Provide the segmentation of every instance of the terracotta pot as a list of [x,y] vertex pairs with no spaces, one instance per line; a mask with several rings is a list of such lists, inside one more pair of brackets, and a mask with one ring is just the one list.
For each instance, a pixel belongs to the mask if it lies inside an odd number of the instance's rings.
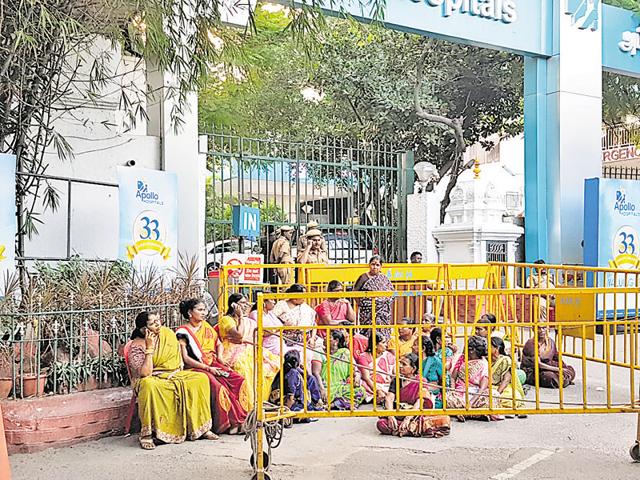
[[13,386],[13,381],[11,377],[1,377],[0,380],[0,400],[8,398]]
[[[39,382],[37,374],[24,374],[22,381],[22,397],[24,398],[28,397],[43,396],[48,374],[48,371],[42,370],[39,376]],[[20,386],[20,381],[18,377],[15,382]]]

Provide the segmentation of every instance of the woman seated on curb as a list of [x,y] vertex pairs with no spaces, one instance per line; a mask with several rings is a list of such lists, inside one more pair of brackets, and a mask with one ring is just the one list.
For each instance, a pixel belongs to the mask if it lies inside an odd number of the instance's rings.
[[505,346],[503,340],[497,337],[492,337],[491,342],[492,347],[491,356],[492,360],[491,373],[494,400],[500,407],[510,409],[524,407],[524,391],[518,375],[512,375],[512,358],[505,353]]
[[[277,302],[272,313],[286,326],[291,327],[297,326],[306,327],[306,358],[305,355],[305,335],[303,330],[287,330],[283,331],[284,343],[288,350],[294,349],[298,351],[301,359],[306,359],[306,368],[310,368],[313,354],[312,350],[316,349],[316,342],[317,334],[316,330],[308,327],[316,327],[316,313],[314,309],[309,306],[304,298],[292,298]],[[306,293],[306,287],[300,284],[293,284],[284,293]]]
[[182,370],[182,360],[179,343],[173,331],[161,325],[158,313],[145,311],[137,315],[130,342],[125,346],[125,357],[134,391],[137,395],[138,411],[141,423],[140,444],[143,449],[150,450],[155,448],[154,438],[165,443],[182,443],[185,439],[194,440],[201,438],[213,440],[218,438],[211,430],[212,425],[209,382],[203,373]]
[[[442,358],[442,331],[440,327],[436,327],[430,330],[429,336],[434,347],[434,352],[436,357]],[[452,369],[452,362],[458,346],[446,344],[445,349],[445,366],[448,373],[450,373]]]
[[403,325],[403,327],[398,328],[398,339],[393,333],[388,343],[388,350],[395,353],[396,349],[398,350],[398,356],[402,357],[407,354],[412,352],[414,343],[418,335],[412,319],[406,317],[397,322],[399,325]]
[[[392,416],[380,418],[377,423],[377,429],[381,434],[386,435],[425,437],[440,437],[446,435],[450,432],[450,418],[446,416],[414,416],[396,417]],[[400,391],[397,403],[396,382],[392,381],[384,402],[386,410],[394,410],[399,402],[400,409],[404,406],[409,409],[420,409],[421,405],[420,396],[420,381],[418,377],[418,356],[412,352],[400,358]],[[429,409],[433,407],[430,400],[426,399],[421,402],[424,409]]]
[[[331,405],[332,409],[345,410],[351,409],[351,372],[354,367],[344,333],[339,330],[334,330],[325,339],[325,346],[322,350],[326,352],[327,341],[331,358],[327,359],[326,353],[315,353],[312,363],[312,372],[320,387],[323,402]],[[366,393],[360,382],[360,375],[355,368],[353,374],[353,408],[358,408],[364,399]],[[328,384],[330,373],[330,385]]]
[[380,331],[375,331],[375,337],[376,343],[375,347],[376,357],[376,363],[375,382],[373,368],[374,335],[370,335],[367,348],[359,357],[357,362],[362,378],[362,384],[366,392],[365,402],[369,403],[373,401],[373,393],[375,388],[377,404],[382,404],[389,389],[390,384],[395,373],[395,356],[387,350],[387,340]]
[[218,336],[214,328],[205,321],[206,307],[202,301],[195,299],[190,299],[181,302],[179,306],[180,312],[187,323],[176,330],[176,335],[181,344],[182,358],[185,366],[205,374],[209,381],[211,392],[211,408],[214,432],[235,434],[239,432],[245,420],[247,413],[252,407],[249,403],[248,388],[244,378],[229,367],[218,362],[216,352]]

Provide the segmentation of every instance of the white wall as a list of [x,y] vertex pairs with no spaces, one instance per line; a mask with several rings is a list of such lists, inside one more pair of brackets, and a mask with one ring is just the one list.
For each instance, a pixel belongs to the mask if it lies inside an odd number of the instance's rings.
[[[202,171],[203,158],[198,156],[197,119],[197,98],[193,95],[185,129],[177,135],[157,117],[170,110],[162,105],[162,97],[147,105],[147,99],[138,95],[147,89],[146,66],[134,57],[122,57],[115,51],[112,62],[112,70],[119,73],[114,84],[103,88],[104,97],[97,103],[88,101],[81,81],[72,97],[65,99],[65,107],[74,107],[60,116],[55,122],[55,129],[73,148],[74,156],[72,160],[61,160],[53,144],[46,150],[45,161],[50,165],[46,173],[50,175],[117,184],[116,168],[134,160],[137,167],[175,171],[179,176],[179,230],[178,249],[194,255],[201,251],[200,244],[204,242],[204,178]],[[71,199],[71,253],[87,258],[116,259],[118,254],[119,205],[117,188],[73,183]],[[39,234],[25,244],[25,256],[52,257],[66,257],[68,182],[52,181],[60,197],[60,208],[55,212],[49,211],[41,217],[43,224],[38,226]],[[149,124],[139,117],[133,128],[124,111],[119,108],[119,91],[124,87],[130,98],[140,102],[151,117]],[[89,66],[84,66],[79,79],[85,79]],[[154,124],[164,126],[155,132],[151,131]]]

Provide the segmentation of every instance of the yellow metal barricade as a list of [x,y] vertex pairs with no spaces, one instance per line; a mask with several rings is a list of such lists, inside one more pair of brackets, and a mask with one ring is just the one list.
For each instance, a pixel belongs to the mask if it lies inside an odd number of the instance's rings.
[[[264,431],[282,422],[294,419],[353,417],[374,417],[414,419],[445,417],[496,417],[510,415],[617,413],[640,413],[638,386],[640,368],[639,311],[630,307],[629,298],[638,295],[638,288],[589,285],[584,274],[607,273],[595,270],[584,272],[582,281],[573,280],[559,288],[528,288],[516,282],[497,288],[516,278],[509,278],[520,266],[485,266],[483,286],[479,289],[443,288],[389,292],[352,292],[328,293],[318,290],[300,294],[264,293],[258,296],[258,324],[255,349],[256,359],[263,359],[264,340],[267,335],[277,335],[280,348],[280,376],[277,401],[269,405],[263,395],[263,361],[257,360],[255,427],[250,433],[254,436],[255,479],[268,478],[269,457],[265,455],[265,441],[271,446],[272,437]],[[435,326],[424,324],[420,318],[411,326],[418,339],[418,370],[416,378],[400,374],[397,367],[391,379],[397,393],[386,394],[383,405],[378,405],[378,388],[372,388],[372,407],[358,408],[361,391],[358,381],[363,365],[357,365],[353,355],[358,331],[371,336],[372,367],[363,369],[376,381],[378,375],[377,332],[392,337],[399,346],[400,331],[405,325],[380,323],[377,311],[379,301],[395,301],[407,298],[427,297],[442,308],[438,312],[438,324],[443,340],[447,331],[454,332],[451,345],[445,340],[438,357],[442,365],[452,364],[453,377],[449,384],[445,373],[437,384],[424,378],[425,359],[419,336]],[[265,327],[262,322],[264,299],[280,300],[301,299],[313,306],[326,299],[339,298],[355,303],[367,299],[371,300],[371,325],[340,325],[303,327],[295,324]],[[304,387],[299,411],[291,409],[291,399],[283,396],[285,379],[282,373],[285,346],[292,346],[288,332],[302,332],[301,357],[303,385],[307,387],[310,375],[318,374],[318,365],[327,365],[319,374],[327,400],[321,407],[310,405],[310,391]],[[494,324],[460,322],[457,310],[446,306],[479,294],[482,298],[484,310],[506,306]],[[400,404],[400,391],[412,382],[418,385],[418,400],[406,410]],[[348,339],[342,346],[349,354],[346,360],[331,346],[331,341],[312,343],[319,330],[323,330],[326,339]],[[309,287],[324,283],[326,273],[319,267],[307,268],[305,279]],[[332,379],[332,362],[349,362],[345,379]],[[504,359],[493,346],[493,336],[512,340]],[[524,397],[518,393],[516,379],[523,374],[532,391]],[[338,410],[331,390],[338,387],[344,401]],[[400,356],[397,347],[393,354],[396,366],[411,360]],[[510,378],[510,389],[495,379],[496,372],[501,372],[501,379]],[[306,366],[309,355],[314,357],[316,368],[309,372]],[[541,308],[555,309],[555,315],[541,316]],[[470,275],[443,268],[443,274]],[[624,309],[617,308],[620,297],[626,299]],[[484,330],[485,340],[478,340],[476,333]],[[487,346],[483,357],[478,350],[483,343]],[[554,382],[558,382],[555,389],[541,388]],[[432,408],[439,397],[443,408]],[[525,361],[522,373],[518,366],[522,356]],[[448,349],[458,351],[452,359],[448,355]],[[637,456],[637,443],[631,450]]]

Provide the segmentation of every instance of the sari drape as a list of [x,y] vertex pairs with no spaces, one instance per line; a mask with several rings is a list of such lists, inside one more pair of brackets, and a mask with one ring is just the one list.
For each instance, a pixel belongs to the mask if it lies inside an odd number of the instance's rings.
[[146,377],[139,377],[139,371],[144,361],[145,346],[129,342],[125,351],[132,377],[132,384],[137,396],[138,412],[142,426],[140,437],[154,436],[165,443],[181,443],[186,439],[195,440],[211,429],[212,424],[208,381],[206,376],[198,372],[181,370],[182,362],[179,343],[173,331],[166,327],[161,327],[157,347],[153,356],[153,374]]
[[[401,425],[405,418],[401,416],[397,417],[398,428],[394,430],[387,417],[379,419],[376,426],[379,432],[384,435],[408,436],[421,437],[439,437],[450,434],[450,417],[441,415],[439,416],[412,416],[406,426]],[[412,408],[418,401],[421,395],[420,382],[416,375],[414,377],[402,382],[399,396],[400,408]],[[423,408],[431,408],[429,399],[423,402]],[[395,386],[393,381],[390,392],[395,393]],[[399,399],[396,397],[396,405]]]
[[[254,356],[253,333],[256,327],[256,322],[247,317],[243,318],[242,326],[238,327],[238,323],[232,316],[223,316],[218,323],[219,332],[223,347],[222,361],[228,364],[245,379],[247,386],[247,403],[251,411],[255,403],[255,392],[256,384],[255,380],[256,364]],[[279,359],[267,349],[263,349],[263,399],[268,401],[272,382],[279,369]],[[235,343],[229,340],[229,332],[235,328],[242,336],[242,343]]]
[[[535,339],[531,338],[524,345],[521,367],[527,375],[526,383],[535,386],[535,372],[536,368],[535,347]],[[559,361],[558,352],[554,341],[549,338],[546,344],[544,343],[539,344],[538,353],[541,362],[554,367],[559,367]],[[546,370],[539,368],[539,386],[545,388],[559,388],[560,384],[560,376],[559,372]],[[576,373],[574,368],[563,362],[563,387],[569,386],[575,378]]]
[[[329,363],[325,354],[316,353],[313,361],[322,363],[321,372],[321,378],[329,396],[328,401],[333,404],[336,409],[347,409],[351,408],[351,370],[352,362],[350,352],[348,348],[341,348],[332,354]],[[365,389],[360,385],[354,385],[354,408],[356,408],[361,404],[365,397]]]
[[232,428],[241,426],[246,419],[247,411],[251,409],[249,400],[247,383],[242,375],[226,367],[217,361],[215,352],[218,336],[214,328],[204,321],[196,332],[188,323],[180,327],[175,331],[178,338],[187,342],[187,351],[193,359],[211,366],[226,371],[228,376],[217,376],[207,371],[196,369],[192,370],[204,373],[209,380],[211,395],[211,408],[213,424],[213,432],[218,433],[224,433]]
[[[384,391],[385,393],[389,391],[390,384],[395,373],[395,356],[390,352],[386,351],[376,357],[376,377],[374,382],[378,390]],[[368,352],[364,352],[359,357],[357,363],[362,375],[367,369],[373,380],[373,359],[372,354]],[[365,402],[370,402],[373,398],[373,392],[370,386],[366,383],[362,381],[362,385],[366,392]],[[379,398],[380,402],[384,399]]]
[[[368,277],[362,281],[363,276],[355,283],[359,288],[353,290],[361,291],[383,292],[393,292],[394,288],[392,283],[384,274],[379,274],[373,277],[363,274]],[[390,325],[392,318],[392,311],[393,299],[390,293],[389,297],[381,297],[375,299],[375,315],[376,325]],[[370,298],[363,298],[359,300],[359,321],[360,325],[373,325],[373,300]],[[388,329],[378,329],[388,340],[391,336],[391,331]],[[370,334],[371,329],[363,329],[362,333],[368,337]]]
[[[492,381],[494,402],[497,400],[499,406],[503,408],[524,408],[524,391],[517,373],[511,376],[511,380],[508,386],[500,394],[497,390],[506,375],[512,373],[512,359],[505,355],[501,355],[492,365],[491,377]],[[515,389],[515,406],[513,401],[514,391]]]

